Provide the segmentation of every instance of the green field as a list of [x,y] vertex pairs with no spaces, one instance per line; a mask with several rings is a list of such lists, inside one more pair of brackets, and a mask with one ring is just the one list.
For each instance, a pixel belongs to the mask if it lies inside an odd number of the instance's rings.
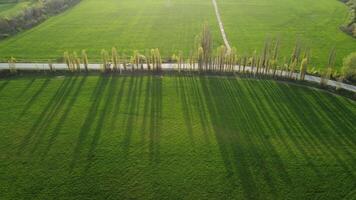
[[[87,49],[91,59],[97,61],[100,57],[100,50],[104,48],[109,49],[115,45],[123,55],[131,55],[134,50],[139,50],[143,53],[152,48],[159,48],[166,59],[179,50],[183,50],[187,56],[192,51],[195,36],[199,33],[203,24],[207,22],[212,30],[214,38],[214,47],[223,44],[211,0],[99,0],[83,0],[80,4],[62,14],[52,18],[37,27],[4,41],[0,42],[0,59],[5,60],[13,55],[19,60],[33,61],[53,59],[60,59],[66,50],[79,52],[83,49]],[[289,56],[294,45],[298,39],[306,46],[311,48],[313,65],[319,68],[324,68],[330,49],[335,46],[337,50],[337,65],[341,65],[341,59],[351,52],[356,51],[356,43],[354,39],[339,30],[339,26],[345,22],[347,15],[347,7],[343,4],[336,0],[296,0],[218,0],[218,3],[228,38],[233,46],[237,47],[241,54],[250,54],[256,49],[261,49],[266,38],[279,37],[282,43],[281,57]]]
[[[111,49],[114,45],[123,53],[130,56],[135,49],[143,50],[154,48],[158,48],[167,55],[172,53],[176,50],[183,50],[187,51],[193,48],[195,36],[199,33],[204,23],[208,22],[213,29],[215,38],[220,38],[213,8],[210,1],[202,0],[170,0],[107,0],[103,1],[93,0],[83,0],[80,4],[68,11],[47,21],[39,26],[0,43],[0,54],[2,58],[13,55],[19,58],[30,60],[38,60],[51,58],[54,59],[61,57],[66,50],[75,50],[79,52],[83,49],[87,49],[90,58],[100,58],[100,51],[104,48]],[[220,40],[216,39],[216,45],[221,44]]]
[[29,5],[31,3],[28,1],[23,0],[18,1],[12,0],[0,0],[0,17],[8,17],[16,14],[25,7]]
[[338,29],[344,23],[348,15],[347,7],[338,0],[268,0],[217,0],[221,10],[222,19],[224,23],[227,34],[232,44],[238,48],[241,52],[253,52],[256,48],[259,49],[263,46],[266,39],[277,38],[281,41],[281,45],[282,57],[290,55],[297,41],[299,41],[303,46],[311,48],[312,64],[319,68],[323,68],[326,66],[330,50],[335,47],[337,51],[337,63],[339,66],[342,62],[342,58],[351,53],[356,51],[356,40]]
[[354,123],[356,118],[356,103],[348,99],[310,88],[272,81],[217,77],[141,76],[88,76],[44,77],[27,76],[0,80],[0,193],[2,199],[198,199],[330,199],[354,198],[356,183],[356,127]]

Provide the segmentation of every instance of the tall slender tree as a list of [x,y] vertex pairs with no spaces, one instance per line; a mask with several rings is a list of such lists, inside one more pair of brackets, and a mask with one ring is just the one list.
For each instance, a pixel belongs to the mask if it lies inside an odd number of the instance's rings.
[[117,50],[115,47],[112,47],[112,51],[111,53],[112,57],[113,71],[117,72],[119,69],[119,60]]
[[85,71],[88,72],[88,67],[89,63],[88,58],[86,51],[87,50],[82,50],[82,60],[84,67]]

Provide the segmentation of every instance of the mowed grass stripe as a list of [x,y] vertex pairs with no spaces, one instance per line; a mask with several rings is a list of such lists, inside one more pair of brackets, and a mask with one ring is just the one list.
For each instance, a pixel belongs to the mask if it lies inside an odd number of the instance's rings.
[[0,174],[1,194],[8,199],[31,198],[46,199],[60,196],[64,198],[133,198],[152,199],[163,198],[266,199],[339,199],[351,193],[354,188],[356,172],[356,141],[354,120],[356,116],[356,105],[353,101],[314,89],[272,81],[214,77],[102,76],[73,76],[52,78],[35,77],[11,78],[0,81]]
[[10,56],[14,56],[20,60],[37,60],[58,59],[62,57],[64,51],[75,51],[80,52],[83,48],[88,50],[89,58],[99,60],[100,58],[100,52],[102,48],[110,49],[114,46],[118,47],[119,52],[127,56],[131,55],[134,50],[139,50],[143,53],[152,48],[159,48],[166,58],[169,58],[172,54],[182,50],[188,55],[194,46],[195,37],[200,31],[204,23],[208,23],[213,31],[216,46],[221,44],[220,39],[221,38],[212,5],[210,1],[202,0],[194,0],[190,1],[182,0],[109,0],[102,1],[92,0],[83,0],[80,4],[60,15],[53,17],[37,27],[17,35],[0,43],[0,54],[2,59]]

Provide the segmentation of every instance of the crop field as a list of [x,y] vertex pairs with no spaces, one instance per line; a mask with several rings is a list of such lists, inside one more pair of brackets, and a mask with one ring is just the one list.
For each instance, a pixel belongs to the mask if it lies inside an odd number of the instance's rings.
[[[49,59],[60,60],[64,51],[75,51],[79,52],[83,49],[87,49],[90,59],[97,62],[100,58],[100,50],[116,46],[123,56],[131,55],[134,50],[138,50],[143,53],[152,48],[159,48],[164,58],[168,58],[180,50],[184,51],[185,55],[189,55],[194,47],[195,36],[199,33],[203,24],[208,23],[213,34],[215,48],[223,44],[212,2],[211,0],[92,0],[83,0],[78,5],[32,29],[0,42],[0,58],[4,61],[12,56],[23,61],[41,61],[45,62]],[[250,54],[255,50],[261,50],[267,38],[279,38],[281,42],[281,60],[285,57],[289,57],[296,41],[311,49],[312,65],[318,68],[324,68],[330,51],[334,46],[337,50],[337,66],[340,67],[342,58],[356,50],[356,44],[354,39],[338,29],[344,23],[348,14],[346,6],[337,0],[296,0],[217,0],[218,5],[227,36],[231,46],[235,46],[242,55]]]
[[354,198],[356,183],[356,129],[354,122],[356,115],[356,106],[355,102],[339,96],[306,87],[274,81],[204,76],[118,76],[114,75],[100,76],[31,76],[0,79],[0,193],[3,199],[52,199],[58,197],[65,199],[227,199],[336,199]]
[[39,26],[0,43],[0,54],[2,58],[13,55],[17,58],[40,60],[50,58],[54,59],[62,57],[65,50],[75,50],[79,52],[83,49],[87,50],[90,58],[100,58],[100,50],[104,48],[110,49],[115,45],[120,52],[127,55],[131,55],[134,50],[149,50],[152,48],[158,48],[167,55],[171,56],[171,53],[181,50],[188,51],[194,47],[195,36],[200,33],[203,24],[208,22],[213,30],[214,37],[217,39],[215,45],[221,44],[220,35],[213,8],[210,1],[202,0],[193,0],[189,1],[183,0],[119,0],[83,0],[80,4],[64,13],[49,20]]
[[356,51],[356,40],[338,29],[345,21],[348,14],[346,6],[339,1],[327,0],[320,0],[316,1],[310,0],[268,0],[217,0],[221,11],[221,16],[227,33],[232,45],[237,47],[242,52],[253,52],[255,49],[262,48],[266,39],[279,39],[281,43],[281,57],[290,56],[295,44],[298,40],[304,47],[310,48],[311,52],[311,64],[318,68],[323,68],[326,66],[330,50],[335,46],[337,53],[337,64],[340,66],[343,57],[344,57],[352,52]]

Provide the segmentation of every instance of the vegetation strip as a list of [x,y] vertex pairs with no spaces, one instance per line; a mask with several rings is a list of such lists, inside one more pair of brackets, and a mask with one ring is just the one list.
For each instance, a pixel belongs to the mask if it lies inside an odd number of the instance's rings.
[[21,31],[25,30],[30,29],[46,20],[49,17],[60,13],[73,6],[77,4],[81,0],[49,0],[45,1],[35,1],[27,7],[25,7],[15,15],[7,17],[0,17],[0,39],[4,39]]
[[[62,70],[66,71],[69,70],[67,64],[51,64],[51,66],[47,64],[39,63],[16,63],[16,70],[23,70],[28,71],[32,70],[37,71],[51,71]],[[177,63],[162,63],[160,70],[169,71],[174,71],[179,72],[190,71],[188,72],[198,71],[197,65],[191,66],[190,67],[190,63],[186,63],[182,64],[182,68],[179,70]],[[324,84],[331,87],[337,88],[356,93],[356,86],[332,80],[327,80]],[[275,74],[279,74],[283,77],[289,77],[292,79],[297,80],[301,78],[301,74],[299,73],[278,70],[274,72],[271,70],[265,74],[271,75]],[[257,74],[257,68],[249,66],[234,66],[233,71],[237,73],[244,73]],[[90,70],[94,70],[98,71],[102,70],[102,64],[89,64],[85,67],[84,65],[80,65],[80,71]],[[321,84],[322,82],[322,78],[310,75],[305,75],[304,78],[305,81]],[[0,70],[9,70],[9,63],[0,63]],[[133,65],[128,64],[126,70],[131,71],[135,70]],[[149,68],[146,64],[142,64],[141,70],[148,70]]]
[[344,3],[349,7],[349,15],[348,20],[346,24],[340,27],[340,29],[355,38],[356,38],[356,0],[340,0]]

